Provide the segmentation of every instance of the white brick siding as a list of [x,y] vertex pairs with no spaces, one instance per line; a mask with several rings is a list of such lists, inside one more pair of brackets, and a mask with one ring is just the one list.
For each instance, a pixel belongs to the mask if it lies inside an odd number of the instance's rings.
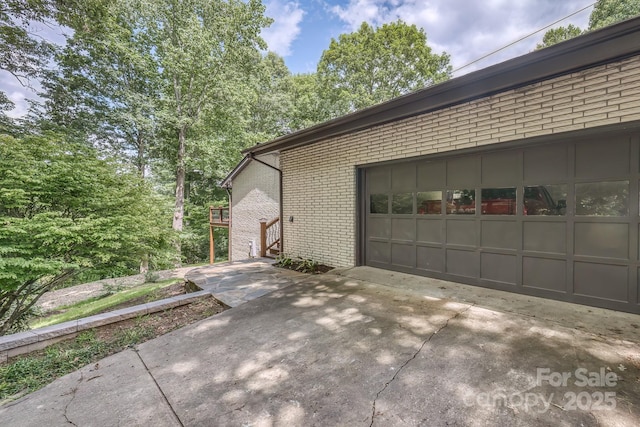
[[[249,258],[249,242],[255,239],[259,256],[260,234],[260,219],[271,220],[279,216],[279,172],[255,161],[251,161],[232,181],[231,238],[231,260],[235,261]],[[278,168],[278,155],[264,155],[257,158]]]
[[282,152],[280,161],[283,172],[284,218],[295,217],[293,222],[284,221],[284,246],[286,254],[310,258],[335,266],[350,266],[355,264],[356,188],[356,166],[377,162],[425,155],[522,139],[632,121],[640,120],[640,55],[619,62],[592,68],[425,114]]

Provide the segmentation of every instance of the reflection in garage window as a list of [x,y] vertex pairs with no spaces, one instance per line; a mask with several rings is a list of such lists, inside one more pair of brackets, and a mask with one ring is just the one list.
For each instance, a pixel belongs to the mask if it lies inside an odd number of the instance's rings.
[[447,190],[447,214],[475,214],[475,189],[465,189],[461,190]]
[[417,213],[421,215],[441,214],[442,196],[442,191],[429,191],[427,192],[417,192]]
[[628,203],[629,181],[614,181],[610,182],[579,183],[575,185],[576,191],[576,215],[601,216],[624,216],[628,215]]
[[524,215],[565,215],[566,209],[567,185],[563,184],[554,184],[552,185],[541,185],[524,187]]
[[413,193],[397,193],[392,196],[392,214],[413,214]]
[[491,215],[516,215],[516,187],[509,187],[507,188],[494,188],[482,189],[481,196],[481,204],[482,214]]
[[370,213],[375,214],[375,213],[382,214],[388,214],[388,194],[370,194]]

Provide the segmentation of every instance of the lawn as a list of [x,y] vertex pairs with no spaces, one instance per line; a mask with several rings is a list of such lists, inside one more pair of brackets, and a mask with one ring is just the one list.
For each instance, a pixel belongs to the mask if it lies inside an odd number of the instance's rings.
[[180,279],[170,279],[154,283],[146,283],[136,287],[120,291],[106,296],[93,298],[76,303],[69,306],[61,307],[56,311],[62,311],[45,317],[34,319],[30,324],[30,328],[33,329],[48,326],[82,318],[106,311],[112,308],[132,300],[147,296],[147,301],[153,301],[160,290],[175,284],[181,281]]

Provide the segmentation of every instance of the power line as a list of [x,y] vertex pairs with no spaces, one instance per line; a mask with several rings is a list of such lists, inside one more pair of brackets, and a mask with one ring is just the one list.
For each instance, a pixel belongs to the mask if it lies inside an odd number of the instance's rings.
[[542,31],[562,21],[583,11],[593,6],[597,3],[595,2],[584,7],[579,10],[553,22],[552,23],[518,39],[500,48],[495,50],[460,67],[452,71],[452,74],[457,72],[462,69],[467,67],[484,59],[511,46],[520,42],[525,39]]

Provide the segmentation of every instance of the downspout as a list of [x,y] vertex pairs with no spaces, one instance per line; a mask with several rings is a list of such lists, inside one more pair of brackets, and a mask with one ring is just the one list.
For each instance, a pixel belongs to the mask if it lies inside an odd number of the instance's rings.
[[229,263],[231,261],[232,247],[232,200],[231,190],[230,192],[228,185],[225,189],[228,196],[228,205],[229,209],[228,216],[229,221],[228,230],[228,259]]
[[279,209],[280,213],[279,217],[280,225],[280,253],[282,254],[284,251],[284,246],[283,231],[284,227],[283,214],[283,189],[282,170],[276,167],[258,159],[255,157],[253,152],[249,153],[249,157],[253,160],[270,168],[276,170],[279,174]]

